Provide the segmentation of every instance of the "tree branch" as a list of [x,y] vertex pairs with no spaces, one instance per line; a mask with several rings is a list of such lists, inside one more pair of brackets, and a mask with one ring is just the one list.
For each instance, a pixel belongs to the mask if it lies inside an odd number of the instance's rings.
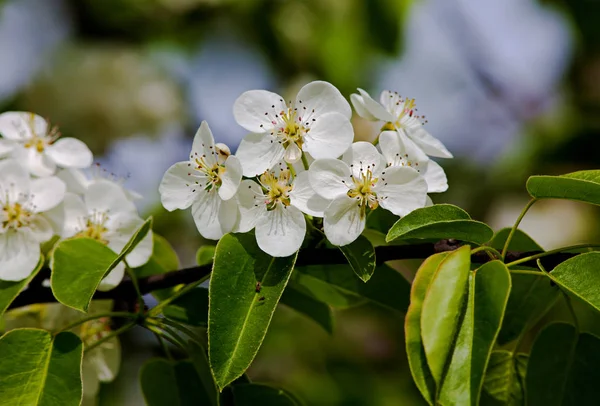
[[[436,253],[453,251],[463,244],[458,241],[450,239],[436,242],[411,245],[387,246],[376,247],[376,257],[378,265],[392,260],[413,259],[424,259]],[[191,283],[209,276],[213,265],[203,265],[174,271],[139,279],[139,288],[142,294],[146,294],[158,290]],[[49,303],[56,302],[50,288],[42,286],[41,281],[49,276],[49,269],[43,269],[31,284],[29,288],[21,293],[10,305],[9,309],[16,308],[38,303]],[[334,249],[308,249],[301,251],[296,262],[296,266],[346,264],[347,262],[341,251]],[[135,303],[137,296],[136,291],[131,279],[126,278],[113,290],[106,292],[96,292],[93,299],[110,299],[131,304]],[[576,255],[568,253],[558,253],[542,258],[542,263],[546,269],[552,269],[560,263]],[[506,262],[510,262],[539,253],[535,251],[529,252],[514,252],[509,251],[506,256]],[[491,260],[486,252],[477,252],[472,257],[472,263],[485,263]],[[521,265],[528,267],[537,267],[535,260]]]

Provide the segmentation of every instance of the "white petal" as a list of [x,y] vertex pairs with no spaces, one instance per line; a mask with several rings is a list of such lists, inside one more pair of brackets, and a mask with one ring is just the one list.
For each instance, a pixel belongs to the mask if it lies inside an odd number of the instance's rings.
[[217,240],[221,238],[227,231],[224,230],[219,219],[219,212],[222,201],[215,189],[208,191],[202,191],[198,194],[198,198],[192,206],[192,215],[199,232],[204,238]]
[[7,196],[10,203],[22,199],[22,196],[30,194],[30,177],[26,170],[17,161],[10,159],[0,161],[0,202],[5,202]]
[[366,107],[362,96],[357,94],[351,94],[350,99],[354,108],[358,115],[368,120],[373,121],[378,121],[377,117],[371,114]]
[[225,172],[221,176],[221,185],[218,191],[220,197],[224,200],[228,200],[232,198],[236,193],[240,184],[242,176],[242,167],[239,159],[235,156],[230,155],[225,162]]
[[291,204],[307,214],[317,217],[323,217],[325,210],[331,201],[318,195],[311,186],[308,171],[305,171],[298,174],[294,180],[293,184],[293,188],[289,195],[291,199]]
[[36,126],[43,131],[38,132],[39,136],[45,134],[47,126],[42,118],[31,113],[21,112],[7,112],[0,115],[0,135],[8,139],[18,141],[24,141],[33,137],[34,135],[33,131]]
[[16,145],[12,140],[0,138],[0,157],[3,157],[10,154],[14,149]]
[[315,159],[326,158],[337,158],[343,154],[351,145],[354,137],[353,127],[348,119],[339,113],[328,113],[316,119],[310,128],[310,130],[304,137],[305,142],[304,149],[312,155]]
[[206,162],[210,167],[217,163],[217,158],[213,134],[212,133],[206,121],[202,121],[201,125],[195,135],[190,156],[190,160],[204,158]]
[[328,82],[320,81],[314,81],[307,84],[301,88],[297,95],[294,107],[301,111],[306,107],[306,111],[311,112],[314,110],[314,116],[319,117],[324,114],[335,112],[340,114],[348,120],[352,117],[352,111],[350,105],[337,88]]
[[244,93],[238,97],[233,106],[233,112],[236,122],[247,130],[256,133],[262,133],[268,131],[274,127],[273,121],[275,118],[275,114],[279,114],[283,111],[287,111],[287,106],[282,97],[275,93],[263,90],[252,90]]
[[435,138],[431,135],[421,125],[410,129],[405,129],[406,133],[427,155],[435,157],[448,158],[452,158],[453,156],[439,140]]
[[[395,131],[382,131],[379,136],[379,145],[381,152],[385,159],[388,165],[397,165],[399,160],[404,160],[404,156],[406,153],[406,149],[404,144],[399,133]],[[405,135],[404,139],[410,141]]]
[[20,231],[10,230],[0,235],[0,280],[13,281],[19,281],[29,276],[35,268],[40,258],[40,244],[32,236],[30,232],[26,231]]
[[218,216],[221,229],[224,234],[231,232],[235,229],[239,222],[240,216],[240,210],[236,199],[230,199],[221,201]]
[[121,212],[129,212],[138,213],[135,205],[128,199],[120,185],[107,180],[96,180],[89,185],[84,195],[84,200],[89,213],[106,213],[115,214]]
[[429,207],[434,205],[433,201],[432,200],[429,196],[427,196],[425,206],[423,207]]
[[447,177],[443,169],[437,162],[430,160],[427,164],[425,172],[421,172],[427,183],[428,187],[428,193],[438,193],[446,191],[448,187]]
[[54,234],[54,231],[51,224],[46,219],[39,215],[36,215],[29,224],[28,228],[29,228],[31,236],[39,243],[45,242],[51,239]]
[[269,134],[248,134],[241,142],[236,153],[236,155],[239,159],[243,169],[243,175],[247,177],[252,177],[263,173],[279,162],[283,160],[285,152],[283,146],[279,143],[277,139]]
[[386,169],[382,174],[374,190],[377,195],[379,203],[382,207],[390,211],[396,215],[403,216],[418,208],[424,207],[426,202],[427,184],[424,178],[414,169],[407,167],[392,167]]
[[105,276],[100,283],[98,287],[98,291],[107,291],[112,289],[119,285],[123,278],[125,273],[125,264],[121,261],[109,274]]
[[367,92],[362,89],[358,88],[359,93],[362,97],[363,105],[371,115],[379,120],[387,122],[391,122],[395,121],[394,117],[380,104],[371,97]]
[[328,239],[332,244],[340,246],[348,244],[356,240],[365,228],[365,217],[361,215],[361,211],[356,200],[345,195],[337,198],[329,205],[324,214],[324,231]]
[[22,159],[31,174],[40,177],[52,176],[56,170],[56,164],[51,158],[44,153],[40,153],[34,148],[22,148],[22,147],[15,150],[14,155],[16,159]]
[[302,155],[302,150],[298,147],[296,143],[292,143],[288,145],[288,146],[285,150],[284,158],[286,162],[292,164],[297,162],[301,159]]
[[350,167],[344,162],[334,159],[320,159],[313,162],[308,170],[310,183],[314,191],[322,197],[331,200],[341,195],[346,195],[350,186],[352,186]]
[[110,382],[114,380],[118,374],[120,367],[121,359],[121,349],[119,339],[116,337],[107,341],[106,345],[102,345],[94,350],[100,353],[95,364],[96,373],[100,382]]
[[306,222],[304,216],[300,210],[293,206],[285,206],[278,203],[274,209],[266,212],[262,217],[261,221],[257,223],[255,230],[257,242],[260,248],[269,255],[276,257],[284,257],[289,256],[298,251],[304,239],[306,231]]
[[88,215],[87,210],[83,201],[80,197],[72,193],[66,193],[63,201],[64,219],[62,233],[62,237],[67,238],[73,236],[83,230],[85,226],[85,222]]
[[44,178],[34,179],[31,183],[30,191],[31,195],[30,202],[33,204],[35,212],[44,212],[57,206],[64,198],[66,190],[66,186],[63,181],[56,177]]
[[204,188],[203,186],[206,181],[206,177],[196,175],[199,173],[191,166],[190,162],[178,162],[170,167],[164,175],[159,186],[159,191],[161,198],[161,202],[167,211],[172,211],[176,209],[185,209],[191,206],[191,205],[197,197],[197,193]]
[[[151,229],[147,234],[133,250],[126,256],[126,260],[129,266],[133,268],[139,267],[147,263],[152,255],[153,249],[153,234]],[[141,224],[137,227],[141,226]]]
[[239,204],[240,214],[240,220],[234,231],[243,233],[249,231],[255,227],[258,220],[266,210],[265,197],[259,184],[252,180],[247,179],[241,182],[237,196],[237,200]]
[[45,153],[59,166],[69,168],[87,168],[93,163],[93,156],[87,145],[78,139],[66,137],[68,138],[62,138],[46,148]]
[[385,167],[385,160],[373,144],[366,142],[360,141],[352,144],[352,146],[343,155],[342,160],[351,168],[353,176],[359,178],[369,169],[376,178]]
[[83,172],[81,170],[73,168],[64,168],[66,169],[61,169],[57,172],[56,176],[64,182],[67,188],[68,192],[79,194],[83,194],[87,188],[90,182]]

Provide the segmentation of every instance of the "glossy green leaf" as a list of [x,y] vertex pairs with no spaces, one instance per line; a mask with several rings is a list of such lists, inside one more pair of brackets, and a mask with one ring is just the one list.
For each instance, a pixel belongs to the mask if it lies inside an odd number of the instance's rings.
[[470,262],[471,250],[469,246],[463,246],[449,254],[440,264],[428,288],[423,302],[421,318],[421,333],[427,361],[433,377],[437,385],[441,383],[447,359],[451,351],[453,342],[458,331],[463,303],[467,296],[467,287],[470,270]]
[[82,389],[81,370],[83,351],[83,346],[79,337],[71,332],[63,332],[53,337],[49,331],[34,329],[15,329],[5,334],[0,340],[0,405],[5,406],[24,405],[39,406],[79,406],[82,398]]
[[303,314],[314,321],[322,327],[329,333],[333,333],[333,317],[331,308],[326,304],[316,299],[308,293],[303,292],[302,288],[297,286],[293,281],[290,281],[283,294],[279,302]]
[[339,247],[357,276],[364,282],[367,282],[372,276],[376,266],[375,250],[370,241],[364,236],[360,235],[355,241],[347,245]]
[[218,406],[218,393],[209,364],[206,350],[198,343],[189,340],[187,348],[188,354],[194,366],[203,388],[204,392],[209,400],[211,406]]
[[[544,251],[542,247],[527,234],[521,230],[517,229],[510,242],[508,249],[510,251],[519,251],[523,252],[538,251]],[[494,236],[490,242],[490,246],[498,250],[502,250],[507,239],[511,231],[511,228],[503,228],[494,234]]]
[[531,176],[527,182],[527,190],[531,196],[540,199],[546,198],[565,199],[600,205],[600,171],[596,170],[576,172],[560,176]]
[[204,288],[198,287],[180,297],[163,308],[163,313],[165,317],[185,324],[205,327],[208,323],[208,310],[209,300],[208,289]]
[[44,263],[44,258],[40,256],[40,259],[36,267],[30,275],[26,278],[20,281],[15,282],[7,281],[0,280],[0,318],[6,310],[27,284],[35,277],[42,267]]
[[163,237],[153,232],[153,249],[152,254],[148,262],[142,266],[134,269],[135,274],[138,278],[142,278],[177,270],[180,268],[180,261],[175,251],[168,241]]
[[321,265],[298,267],[293,279],[317,299],[334,307],[342,308],[359,304],[366,299],[372,302],[385,307],[403,312],[407,311],[409,305],[410,285],[406,279],[398,272],[385,264],[377,267],[368,283],[364,283],[357,279],[350,266],[340,265]]
[[118,256],[110,248],[94,239],[84,238],[75,238],[61,241],[57,244],[53,252],[52,261],[51,287],[54,295],[58,301],[65,305],[85,312],[88,308],[90,301],[100,282],[106,274],[108,269]]
[[505,405],[510,406],[519,406],[523,405],[524,393],[524,384],[528,359],[527,354],[515,354],[511,351],[499,350],[492,352],[486,372],[484,383],[484,389],[488,395]]
[[210,398],[206,393],[194,366],[190,361],[171,362],[164,359],[150,359],[142,368],[140,372],[140,381],[142,392],[147,406],[182,406],[213,405]]
[[429,404],[433,404],[436,390],[434,381],[427,363],[421,335],[421,318],[423,302],[429,286],[441,262],[447,257],[448,253],[441,253],[432,256],[425,260],[415,275],[410,294],[410,305],[406,314],[405,321],[405,335],[406,351],[411,372],[416,385],[425,399]]
[[455,206],[447,204],[440,204],[418,209],[412,212],[398,220],[389,231],[386,237],[387,242],[398,239],[430,239],[435,240],[453,238],[461,241],[472,242],[478,244],[482,244],[490,240],[493,236],[493,232],[490,227],[483,223],[471,219],[467,212]]
[[253,234],[228,234],[221,238],[217,245],[209,292],[210,301],[208,334],[209,338],[209,359],[217,385],[221,389],[241,375],[250,365],[262,343],[273,314],[292,272],[297,255],[281,258],[273,258],[261,251],[256,242]]
[[236,406],[254,406],[258,405],[273,406],[298,406],[300,405],[291,394],[284,390],[270,385],[253,383],[251,384],[242,384],[233,386],[232,388],[234,400]]
[[216,248],[216,246],[210,245],[203,245],[197,250],[196,257],[196,262],[198,266],[208,265],[213,262]]
[[366,229],[373,229],[385,234],[383,235],[387,234],[391,227],[398,221],[400,217],[390,212],[380,208],[370,212],[367,217],[366,224]]
[[591,252],[578,255],[560,264],[551,271],[550,276],[553,281],[599,311],[600,311],[600,274],[599,270],[600,252]]
[[497,339],[498,344],[503,345],[518,338],[528,327],[532,326],[544,316],[555,303],[559,296],[559,290],[556,286],[552,286],[551,280],[546,275],[542,273],[538,276],[530,274],[515,274],[511,274],[512,286],[502,327]]
[[600,368],[600,339],[588,333],[579,334],[574,326],[564,323],[555,323],[544,328],[537,337],[532,348],[527,368],[526,383],[526,390],[527,406],[552,406],[593,405],[598,404],[600,397]]

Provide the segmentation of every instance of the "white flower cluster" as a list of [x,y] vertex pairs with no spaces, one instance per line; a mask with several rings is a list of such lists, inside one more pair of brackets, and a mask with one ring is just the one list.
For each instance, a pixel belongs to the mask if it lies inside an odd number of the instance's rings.
[[[131,200],[136,196],[128,192],[118,183],[108,179],[88,179],[81,170],[91,167],[93,156],[88,147],[78,139],[66,137],[62,139],[56,127],[52,127],[40,116],[27,112],[7,112],[0,115],[0,280],[18,281],[28,277],[35,268],[40,258],[42,244],[56,236],[63,238],[78,236],[93,238],[105,244],[118,254],[136,230],[143,222]],[[141,266],[148,261],[152,252],[152,235],[150,233],[126,258],[128,264],[133,267]],[[124,263],[120,265],[101,282],[100,289],[109,289],[120,283],[125,270]]]
[[341,246],[353,242],[365,229],[367,212],[381,206],[399,217],[432,203],[426,193],[444,192],[448,188],[446,176],[442,168],[427,156],[453,157],[441,143],[423,129],[424,117],[417,116],[414,99],[403,99],[396,93],[384,91],[379,104],[362,90],[351,96],[356,112],[365,119],[384,121],[377,147],[367,142],[353,142],[354,132],[350,121],[352,113],[349,103],[332,84],[316,80],[304,86],[293,101],[286,102],[282,96],[265,90],[254,90],[243,93],[235,102],[233,111],[236,122],[250,132],[241,142],[235,157],[224,144],[216,144],[207,123],[203,122],[194,139],[189,161],[175,163],[165,174],[159,189],[163,206],[169,211],[191,207],[196,226],[203,237],[215,240],[230,232],[247,232],[254,229],[259,248],[273,256],[289,256],[300,248],[305,238],[307,218],[323,218],[323,232],[332,244]]

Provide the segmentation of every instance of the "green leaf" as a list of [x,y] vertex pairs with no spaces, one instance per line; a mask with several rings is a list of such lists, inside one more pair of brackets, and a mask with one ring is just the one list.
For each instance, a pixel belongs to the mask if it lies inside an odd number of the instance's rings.
[[339,247],[357,276],[364,282],[368,282],[375,270],[376,265],[375,250],[370,241],[364,236],[360,235],[355,241],[347,245]]
[[593,204],[600,205],[600,171],[596,170],[576,172],[560,176],[532,176],[528,179],[526,187],[529,193],[532,197],[540,199],[549,198],[574,200]]
[[175,301],[164,307],[163,312],[165,317],[182,323],[195,326],[206,327],[208,324],[208,314],[209,298],[208,289],[199,287],[199,288],[194,289],[175,300]]
[[212,245],[203,245],[197,250],[196,257],[196,262],[198,266],[208,265],[213,262],[216,248],[216,246]]
[[175,251],[168,241],[163,237],[153,232],[153,248],[152,255],[147,263],[138,268],[134,268],[135,275],[139,278],[143,278],[176,270],[180,268],[180,261]]
[[15,282],[7,281],[0,280],[0,318],[6,310],[23,289],[38,273],[42,267],[44,263],[44,258],[40,256],[40,259],[36,267],[30,275],[26,278],[20,281]]
[[493,236],[493,232],[490,227],[483,223],[471,219],[467,212],[455,206],[447,204],[441,204],[418,209],[403,217],[395,223],[389,231],[386,237],[387,242],[398,239],[427,239],[435,240],[452,238],[477,244],[482,244],[490,240]]
[[226,234],[217,245],[209,292],[210,301],[208,334],[209,338],[209,359],[217,385],[221,389],[238,377],[248,368],[261,345],[276,307],[292,272],[297,255],[281,258],[273,258],[261,251],[253,234]]
[[57,244],[52,256],[52,264],[51,285],[53,293],[57,300],[65,305],[81,311],[87,311],[90,301],[100,282],[117,256],[110,248],[96,240],[87,238],[76,238],[61,241]]
[[279,302],[303,314],[314,321],[322,327],[329,333],[333,334],[333,317],[331,308],[326,304],[316,299],[311,295],[302,291],[302,288],[296,287],[294,282],[290,280]]
[[367,217],[366,224],[366,229],[373,229],[385,234],[387,234],[390,228],[398,221],[400,217],[394,214],[387,210],[381,209],[377,209],[370,212]]
[[258,405],[273,406],[296,406],[301,405],[294,398],[293,396],[283,389],[264,384],[259,384],[254,383],[250,384],[243,384],[232,386],[233,395],[236,406],[254,406]]
[[406,351],[411,372],[416,385],[425,399],[429,404],[433,404],[435,396],[435,383],[431,374],[426,358],[421,335],[421,318],[423,302],[429,286],[441,262],[447,257],[448,253],[440,253],[432,256],[425,260],[420,267],[415,276],[410,294],[410,305],[406,314],[405,321],[405,335]]
[[[508,249],[510,251],[519,251],[523,252],[538,251],[544,251],[544,249],[527,234],[521,230],[517,229],[510,242]],[[502,250],[507,239],[511,231],[511,228],[504,228],[496,232],[490,243],[490,246],[498,250]]]
[[334,307],[346,307],[359,304],[365,299],[390,309],[406,312],[409,306],[410,284],[399,272],[384,264],[377,267],[368,283],[363,283],[358,279],[349,266],[341,265],[319,265],[298,267],[294,275],[294,281],[301,285],[317,299]]
[[187,350],[202,385],[204,391],[209,399],[210,405],[217,406],[218,404],[218,393],[209,364],[206,351],[200,344],[189,340]]
[[574,326],[564,323],[554,323],[544,328],[537,337],[532,348],[527,368],[526,383],[526,389],[527,405],[533,406],[584,405],[596,405],[600,397],[600,368],[600,339],[588,333],[579,334]]
[[140,372],[140,381],[141,387],[145,401],[147,406],[184,406],[207,405],[212,404],[211,399],[206,393],[194,366],[190,361],[171,362],[164,359],[151,359],[142,368]]
[[515,274],[511,274],[512,287],[507,305],[504,319],[502,327],[497,339],[498,344],[503,345],[518,338],[525,329],[532,326],[544,316],[555,303],[559,296],[559,290],[556,286],[552,286],[550,279],[544,274],[540,272],[539,276],[530,274]]
[[421,334],[428,364],[435,382],[439,385],[442,380],[445,366],[458,330],[463,303],[467,296],[467,287],[470,270],[470,262],[471,250],[469,246],[463,246],[449,254],[440,264],[429,285],[423,302],[421,318]]
[[81,370],[83,351],[83,346],[79,337],[71,332],[62,332],[53,337],[50,332],[37,329],[15,329],[5,334],[0,340],[0,405],[12,406],[17,405],[68,406],[79,406],[82,398],[82,389]]
[[598,272],[598,266],[600,259],[600,252],[590,252],[578,255],[558,265],[549,275],[552,280],[560,286],[567,290],[587,303],[600,312],[600,289],[598,289],[600,282],[600,272]]
[[505,405],[510,406],[519,406],[523,405],[524,392],[523,390],[528,359],[527,354],[516,354],[510,351],[499,350],[492,352],[486,372],[484,383],[484,388],[488,395]]

